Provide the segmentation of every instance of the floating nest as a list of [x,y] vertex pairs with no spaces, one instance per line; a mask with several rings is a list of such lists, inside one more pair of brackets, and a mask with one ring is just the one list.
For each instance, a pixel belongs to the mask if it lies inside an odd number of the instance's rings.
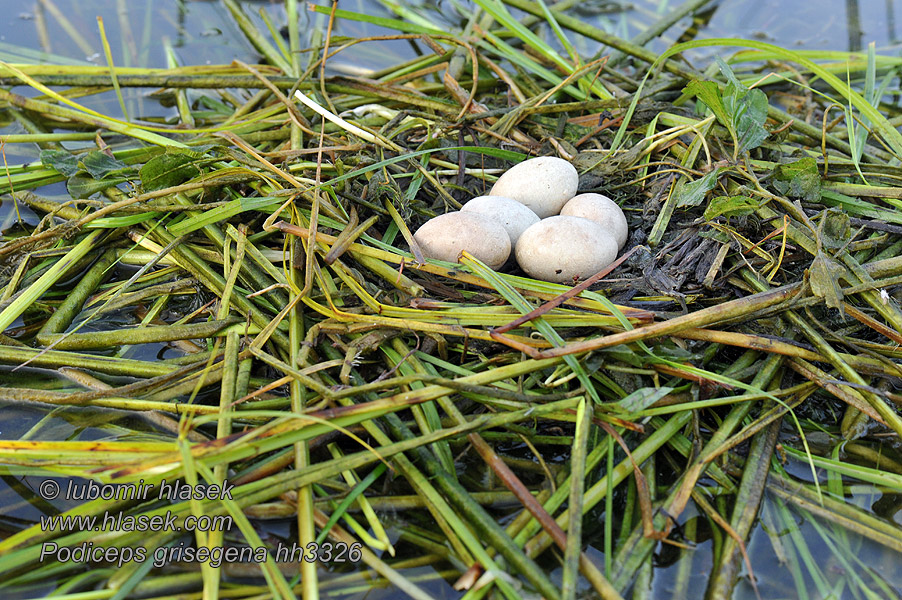
[[[28,131],[3,137],[8,147],[40,148],[33,162],[8,166],[0,187],[6,224],[0,246],[0,393],[7,417],[0,449],[8,496],[29,503],[7,510],[0,550],[0,582],[11,591],[65,598],[98,588],[118,597],[315,597],[385,586],[413,597],[620,597],[650,579],[650,566],[691,558],[709,538],[707,597],[729,598],[735,588],[780,598],[812,584],[899,592],[898,576],[855,562],[864,539],[894,562],[902,548],[893,506],[868,510],[848,494],[852,483],[892,495],[902,490],[899,433],[902,246],[898,168],[902,139],[872,82],[899,69],[898,58],[851,54],[823,62],[758,42],[720,41],[749,48],[705,75],[673,57],[709,42],[686,42],[659,57],[539,4],[517,0],[508,4],[619,51],[620,65],[557,54],[501,5],[484,4],[495,25],[458,36],[406,20],[383,21],[426,52],[407,63],[364,75],[322,77],[329,59],[360,40],[331,39],[303,54],[284,54],[227,1],[264,63],[144,69],[48,68],[4,64],[0,106]],[[458,264],[421,259],[410,234],[427,220],[487,191],[501,172],[529,156],[567,158],[580,172],[580,192],[602,192],[622,205],[632,232],[618,263],[586,281],[560,285],[529,279],[513,263],[495,272],[464,253]],[[84,97],[110,88],[156,89],[152,97],[178,110],[178,121],[117,120],[88,110]],[[230,526],[209,531],[92,529],[49,518],[108,514],[137,519],[220,517]],[[146,498],[62,500],[38,485],[46,481],[124,491],[139,484],[156,485]],[[759,516],[796,570],[774,575],[764,555],[746,548]],[[120,551],[142,548],[144,557],[77,560],[60,552],[86,544]],[[228,497],[161,497],[163,480],[200,490],[231,485]],[[199,558],[202,548],[219,549],[220,562]],[[366,20],[366,15],[333,10],[333,17]],[[312,559],[278,550],[310,547]]]

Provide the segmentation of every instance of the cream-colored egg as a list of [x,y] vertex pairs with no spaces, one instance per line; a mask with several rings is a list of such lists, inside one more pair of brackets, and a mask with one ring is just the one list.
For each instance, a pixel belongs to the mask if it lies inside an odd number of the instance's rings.
[[457,262],[461,252],[465,250],[482,262],[494,269],[503,265],[510,255],[511,247],[509,235],[500,222],[476,213],[468,212],[451,212],[436,217],[428,221],[417,230],[414,237],[426,257],[452,262]]
[[623,247],[628,237],[628,225],[624,213],[614,201],[603,195],[595,193],[584,193],[574,197],[565,204],[560,213],[562,215],[584,218],[597,223],[610,232],[618,242],[618,249]]
[[525,205],[541,218],[558,214],[566,202],[576,194],[578,185],[578,172],[568,161],[554,157],[540,157],[527,160],[516,165],[500,176],[489,193],[490,196],[501,196],[511,198]]
[[470,200],[462,207],[461,211],[479,214],[499,222],[506,230],[510,238],[511,246],[514,247],[519,237],[526,229],[540,220],[536,214],[523,204],[513,199],[501,196],[480,196]]
[[521,268],[533,278],[554,282],[571,284],[576,280],[589,278],[616,260],[618,248],[616,240],[609,232],[593,221],[571,216],[551,216],[530,227],[521,235],[516,246],[516,258]]

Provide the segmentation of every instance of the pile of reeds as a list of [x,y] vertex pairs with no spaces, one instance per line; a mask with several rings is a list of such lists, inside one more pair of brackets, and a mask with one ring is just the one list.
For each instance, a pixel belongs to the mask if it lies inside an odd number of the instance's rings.
[[[899,110],[882,103],[902,66],[900,58],[867,54],[793,52],[750,40],[710,40],[682,43],[658,57],[641,46],[706,1],[689,2],[632,44],[532,0],[481,0],[463,30],[449,32],[398,4],[394,20],[322,6],[320,45],[304,50],[292,26],[286,42],[258,31],[233,0],[224,2],[266,63],[148,69],[1,64],[0,106],[27,131],[1,139],[35,161],[6,165],[0,187],[6,219],[0,244],[0,392],[6,414],[31,419],[26,429],[0,420],[2,475],[19,499],[3,509],[0,581],[12,594],[61,598],[242,598],[352,596],[383,586],[415,598],[660,597],[651,586],[654,559],[681,561],[669,582],[675,597],[794,597],[898,597],[898,563],[902,534],[893,516],[902,484],[899,402],[902,260]],[[529,279],[512,267],[496,273],[465,254],[459,265],[422,259],[411,238],[418,225],[487,190],[502,170],[533,154],[570,159],[581,172],[581,191],[602,191],[622,204],[632,230],[628,250],[613,268],[574,288]],[[230,499],[121,498],[65,501],[40,486],[47,480],[74,484],[234,484]],[[78,529],[40,520],[39,516],[224,517],[234,526],[205,532]],[[179,110],[177,123],[110,118],[85,107],[87,95],[145,87]],[[417,59],[366,75],[330,75],[329,64],[355,43],[374,44],[406,39],[424,52]],[[263,562],[198,562],[176,552],[156,562],[158,548],[266,548]],[[78,562],[47,550],[86,545],[120,551],[145,548],[146,560]],[[333,39],[334,19],[361,20],[399,32],[373,39]],[[697,72],[677,55],[704,46],[719,47],[729,59]],[[314,560],[277,561],[276,546],[320,544]],[[788,568],[749,577],[776,552]],[[891,507],[883,516],[860,501],[883,495]],[[579,55],[587,40],[605,45],[597,59]],[[354,555],[324,556],[326,542]],[[302,7],[288,1],[289,25]],[[42,191],[63,181],[66,195]]]

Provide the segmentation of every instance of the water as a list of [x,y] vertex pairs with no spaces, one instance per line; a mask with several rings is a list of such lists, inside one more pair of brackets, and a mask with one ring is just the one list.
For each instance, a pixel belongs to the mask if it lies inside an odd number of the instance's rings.
[[[105,65],[96,18],[102,16],[116,65],[167,68],[165,42],[170,42],[183,64],[227,63],[231,60],[254,61],[259,56],[238,29],[224,5],[218,2],[170,0],[41,0],[37,2],[2,0],[0,4],[0,59],[16,63],[32,57],[15,47],[48,53],[58,63]],[[735,37],[764,40],[784,47],[802,49],[861,50],[871,42],[892,55],[899,51],[890,47],[899,40],[897,15],[902,15],[902,0],[722,0],[710,2],[694,22],[687,17],[648,46],[657,51],[685,38]],[[579,3],[572,12],[587,22],[623,37],[632,38],[682,3],[674,0],[592,0]],[[337,63],[362,70],[388,66],[415,55],[409,42],[371,42],[351,48],[334,59]],[[461,3],[444,0],[401,2],[405,9],[437,25],[448,28],[458,27],[466,20],[455,8]],[[246,12],[264,32],[268,28],[260,13],[265,13],[274,28],[281,29],[287,19],[281,2],[243,2]],[[334,36],[359,37],[395,33],[387,29],[341,19],[334,27]],[[341,9],[386,17],[397,17],[376,0],[344,0]],[[315,28],[323,26],[325,17],[302,9],[299,16],[302,39],[309,40]],[[589,53],[598,50],[586,45]]]

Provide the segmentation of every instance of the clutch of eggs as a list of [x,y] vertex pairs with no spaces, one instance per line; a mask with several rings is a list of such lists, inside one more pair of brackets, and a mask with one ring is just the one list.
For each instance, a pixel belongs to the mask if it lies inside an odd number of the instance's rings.
[[464,249],[494,270],[504,265],[513,250],[519,267],[534,279],[571,284],[594,275],[612,263],[627,240],[628,228],[626,218],[617,204],[602,194],[586,193],[577,195],[578,173],[568,161],[554,157],[538,157],[519,163],[501,175],[487,195],[474,198],[465,204],[460,212],[452,212],[433,218],[418,229],[414,236],[426,257],[455,262]]

